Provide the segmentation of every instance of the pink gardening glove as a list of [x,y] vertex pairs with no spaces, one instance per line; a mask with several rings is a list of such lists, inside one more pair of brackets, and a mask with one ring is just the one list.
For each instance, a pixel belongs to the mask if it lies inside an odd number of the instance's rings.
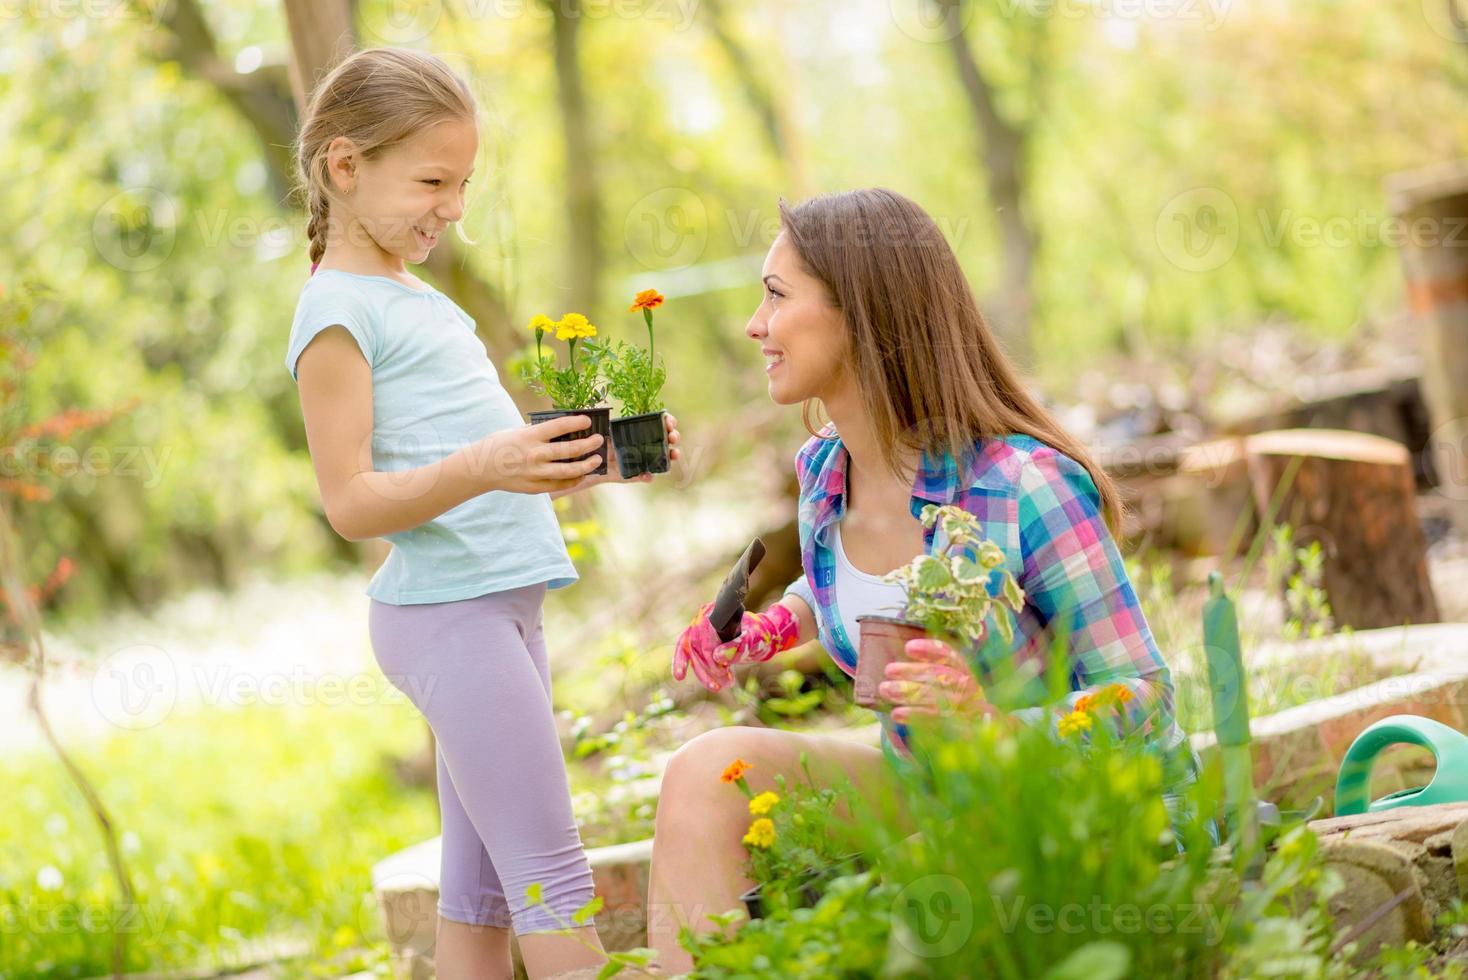
[[799,624],[795,614],[782,604],[773,604],[763,615],[744,611],[739,637],[722,644],[708,617],[714,603],[707,603],[702,607],[691,625],[685,629],[676,642],[672,668],[675,679],[683,681],[691,664],[698,679],[710,690],[715,692],[734,679],[729,667],[738,662],[765,662],[777,653],[795,646],[798,639]]

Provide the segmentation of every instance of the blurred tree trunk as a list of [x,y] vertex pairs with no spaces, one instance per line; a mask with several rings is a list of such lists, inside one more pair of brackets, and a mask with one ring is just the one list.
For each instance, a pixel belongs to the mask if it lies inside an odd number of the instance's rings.
[[[1012,357],[1028,366],[1032,357],[1030,330],[1034,299],[1032,284],[1033,268],[1039,245],[1039,232],[1027,217],[1026,166],[1029,148],[1029,124],[1009,121],[998,107],[994,85],[986,78],[970,46],[964,27],[963,0],[929,0],[941,17],[960,82],[981,139],[980,159],[998,226],[1001,270],[998,294],[988,301],[987,315]],[[1032,62],[1031,80],[1038,85],[1039,75]]]
[[724,0],[702,0],[696,12],[703,17],[710,35],[727,58],[744,95],[760,122],[762,133],[785,174],[794,198],[804,197],[808,191],[803,159],[799,151],[797,132],[782,103],[774,98],[766,81],[760,74],[746,47],[736,36]]
[[553,59],[557,80],[557,98],[561,121],[565,155],[566,199],[569,268],[570,274],[567,303],[569,309],[589,312],[595,307],[603,257],[601,237],[601,206],[584,88],[579,59],[579,32],[583,17],[580,0],[545,0],[551,14]]

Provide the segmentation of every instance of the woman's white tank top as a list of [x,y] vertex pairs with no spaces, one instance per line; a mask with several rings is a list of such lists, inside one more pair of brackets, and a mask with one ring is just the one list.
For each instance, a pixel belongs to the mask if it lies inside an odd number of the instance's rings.
[[859,646],[860,631],[856,616],[870,614],[900,617],[905,606],[906,590],[901,584],[884,582],[881,576],[868,573],[855,568],[847,558],[841,541],[839,520],[833,524],[832,548],[836,560],[834,584],[836,604],[847,633],[853,645]]

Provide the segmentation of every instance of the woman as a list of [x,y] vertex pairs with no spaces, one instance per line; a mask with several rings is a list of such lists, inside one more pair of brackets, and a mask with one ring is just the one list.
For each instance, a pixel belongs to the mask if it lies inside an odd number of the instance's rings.
[[667,767],[658,808],[649,897],[649,943],[670,970],[688,969],[689,957],[676,941],[685,920],[699,932],[715,928],[704,916],[734,908],[751,882],[742,875],[746,799],[713,777],[736,757],[753,764],[748,779],[753,790],[773,789],[775,773],[795,773],[803,751],[816,778],[849,779],[873,808],[894,797],[893,769],[916,771],[906,728],[914,712],[954,711],[1013,724],[1054,724],[1081,696],[1113,683],[1129,689],[1118,724],[1123,731],[1141,730],[1168,762],[1169,806],[1176,820],[1182,786],[1197,779],[1199,761],[1173,718],[1174,689],[1114,543],[1122,512],[1117,489],[1084,449],[1027,393],[977,306],[955,256],[932,219],[913,201],[887,190],[870,189],[816,198],[791,208],[781,203],[782,228],[763,264],[764,298],[745,330],[766,355],[770,397],[779,404],[806,403],[819,399],[831,421],[796,455],[803,575],[763,614],[746,613],[740,638],[721,645],[704,608],[678,640],[673,670],[680,681],[689,667],[713,691],[732,681],[731,664],[761,660],[816,637],[847,674],[855,674],[857,614],[888,611],[902,600],[901,588],[879,580],[933,545],[918,516],[928,503],[956,503],[980,518],[986,536],[1001,545],[1025,595],[1012,647],[999,653],[1014,665],[1045,662],[1054,628],[1063,638],[1072,690],[1064,702],[1005,713],[984,699],[979,680],[960,654],[942,643],[913,640],[907,651],[917,662],[891,665],[879,692],[898,707],[882,716],[882,749],[834,737],[735,726],[709,731],[680,747]]

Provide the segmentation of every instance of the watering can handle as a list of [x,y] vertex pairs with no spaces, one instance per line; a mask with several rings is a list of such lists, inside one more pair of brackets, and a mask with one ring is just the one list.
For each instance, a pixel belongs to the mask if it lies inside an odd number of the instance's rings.
[[[1429,718],[1413,715],[1396,715],[1378,721],[1367,728],[1354,740],[1342,761],[1336,788],[1335,812],[1337,816],[1379,811],[1403,805],[1421,805],[1468,800],[1468,737],[1448,726]],[[1402,743],[1418,745],[1431,751],[1437,763],[1437,770],[1428,786],[1393,794],[1368,803],[1369,778],[1376,755],[1389,746]]]

